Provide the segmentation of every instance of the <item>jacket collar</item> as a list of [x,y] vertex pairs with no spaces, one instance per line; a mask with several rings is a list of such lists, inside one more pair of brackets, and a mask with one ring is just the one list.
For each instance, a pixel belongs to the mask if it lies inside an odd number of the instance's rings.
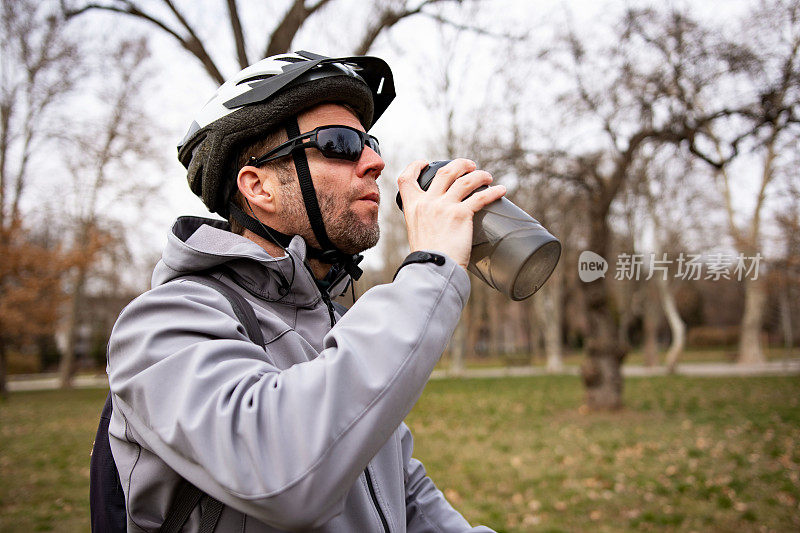
[[[262,299],[292,303],[300,307],[312,307],[320,301],[321,295],[310,270],[305,264],[306,254],[306,244],[302,237],[295,235],[287,249],[288,255],[277,258],[271,256],[260,246],[245,237],[230,232],[226,221],[189,216],[180,218],[174,223],[161,259],[156,266],[152,279],[152,287],[157,286],[184,275],[201,271],[218,269],[224,272],[243,288]],[[344,285],[340,283],[330,289],[330,294],[337,294],[336,290],[343,291]],[[344,280],[345,285],[349,277]]]

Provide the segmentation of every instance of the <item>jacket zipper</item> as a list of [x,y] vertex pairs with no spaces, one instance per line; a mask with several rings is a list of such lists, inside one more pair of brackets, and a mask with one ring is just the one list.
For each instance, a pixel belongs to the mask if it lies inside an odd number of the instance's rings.
[[333,305],[327,292],[323,290],[320,290],[321,295],[323,300],[327,306],[330,318],[332,328],[335,324],[335,318]]
[[382,509],[379,504],[375,490],[369,470],[369,466],[364,471],[367,484],[371,498],[379,516],[383,527],[383,531],[390,533],[388,522],[384,514]]
[[305,266],[315,283],[314,283],[318,290],[328,310],[329,315],[331,324],[332,328],[336,323],[333,305],[331,301],[330,297],[326,290],[322,289],[316,282],[315,276],[311,268],[308,263],[304,261],[303,264]]
[[[376,494],[371,475],[368,466],[364,471],[366,481],[373,504],[381,521],[384,533],[390,533],[388,522],[380,505]],[[333,305],[327,291],[320,289],[320,294],[328,309],[332,328],[336,323]]]

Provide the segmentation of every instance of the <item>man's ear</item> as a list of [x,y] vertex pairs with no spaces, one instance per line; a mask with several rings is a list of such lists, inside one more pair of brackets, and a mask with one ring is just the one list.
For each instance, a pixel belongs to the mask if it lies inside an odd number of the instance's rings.
[[276,210],[276,203],[275,188],[269,172],[264,169],[253,166],[246,165],[240,169],[237,178],[237,185],[239,190],[242,194],[251,204],[259,207],[264,211],[268,213],[274,213]]

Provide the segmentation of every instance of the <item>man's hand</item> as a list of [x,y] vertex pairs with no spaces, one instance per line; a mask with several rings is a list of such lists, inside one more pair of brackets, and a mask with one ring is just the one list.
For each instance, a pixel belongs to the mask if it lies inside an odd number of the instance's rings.
[[465,159],[455,159],[437,171],[427,192],[422,190],[417,180],[427,161],[415,161],[408,165],[398,178],[398,185],[404,208],[405,219],[411,251],[426,250],[443,252],[466,269],[469,261],[472,242],[474,213],[503,196],[507,190],[502,185],[494,186],[469,196],[476,188],[492,183],[492,177],[488,172],[477,170],[475,162]]

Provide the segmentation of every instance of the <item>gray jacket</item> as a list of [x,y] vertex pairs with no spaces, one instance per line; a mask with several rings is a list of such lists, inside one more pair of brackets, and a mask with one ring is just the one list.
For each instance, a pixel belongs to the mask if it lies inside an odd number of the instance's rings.
[[[485,528],[472,528],[449,504],[427,476],[421,463],[412,458],[412,436],[402,421],[414,405],[452,333],[470,291],[467,274],[448,257],[445,265],[413,264],[402,269],[393,283],[371,288],[332,328],[329,310],[304,263],[305,241],[296,236],[289,247],[291,257],[273,258],[252,241],[224,230],[221,223],[187,216],[176,222],[161,260],[154,271],[152,289],[132,302],[120,315],[109,343],[108,370],[114,409],[109,431],[112,450],[126,498],[129,531],[154,531],[161,525],[181,476],[225,504],[216,532],[269,532],[278,531],[363,532],[382,531],[384,519],[391,531],[490,531]],[[219,279],[236,288],[253,306],[264,336],[266,351],[249,340],[225,296],[199,283],[178,279],[181,275],[214,268]],[[193,512],[184,530],[198,531],[200,508]]]

